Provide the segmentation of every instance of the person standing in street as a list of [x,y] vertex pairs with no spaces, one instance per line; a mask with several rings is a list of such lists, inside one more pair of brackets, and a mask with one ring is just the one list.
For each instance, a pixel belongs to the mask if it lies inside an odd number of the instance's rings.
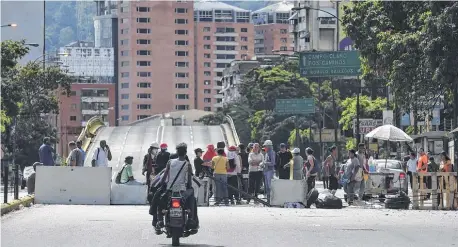
[[314,151],[309,147],[306,149],[307,159],[305,164],[306,168],[307,188],[307,194],[311,189],[315,188],[315,180],[318,173],[320,171],[319,166],[317,161],[313,155]]
[[148,191],[150,191],[150,187],[151,177],[152,176],[156,175],[155,171],[156,165],[156,157],[158,152],[159,146],[156,142],[152,143],[148,149],[148,153],[144,156],[143,163],[142,175],[145,175],[146,172],[146,182],[148,187]]
[[203,178],[205,174],[203,170],[203,169],[208,167],[203,166],[203,164],[204,162],[202,158],[202,154],[203,152],[201,148],[198,148],[194,150],[195,156],[195,158],[193,162],[195,174],[197,176],[201,179]]
[[288,165],[293,158],[291,152],[287,150],[286,144],[282,143],[280,145],[280,150],[277,154],[276,165],[277,170],[279,179],[289,179],[290,177],[290,172],[289,165]]
[[171,154],[167,151],[168,146],[166,143],[162,143],[161,145],[160,143],[160,150],[156,157],[156,161],[155,174],[159,174],[166,166],[171,157],[170,158]]
[[43,140],[43,144],[40,146],[39,151],[39,155],[40,163],[41,163],[45,166],[54,166],[55,163],[54,162],[53,154],[55,154],[55,152],[53,148],[51,147],[50,143],[50,139],[49,137],[45,137]]
[[[360,143],[358,146],[358,152],[356,152],[360,166],[362,167],[364,175],[365,174],[369,174],[368,160],[366,157],[367,155],[365,145],[364,143]],[[365,188],[366,182],[363,178],[359,187],[359,193],[358,195],[360,199],[363,199]]]
[[[248,159],[249,153],[247,153],[247,149],[244,144],[239,144],[238,149],[239,147],[239,152],[238,154],[240,158],[241,162],[242,168],[241,174],[239,178],[241,182],[243,192],[248,193],[249,169],[249,164]],[[248,198],[247,199],[244,195],[244,199],[247,200]]]
[[68,144],[70,152],[67,159],[67,165],[70,166],[84,166],[84,161],[82,158],[82,152],[77,148],[76,143],[72,141]]
[[227,207],[229,204],[228,199],[227,176],[227,171],[229,168],[229,164],[228,160],[224,155],[224,149],[217,149],[218,156],[212,157],[212,165],[214,169],[215,187],[215,205],[218,206],[222,201]]
[[338,173],[336,164],[337,160],[337,146],[333,146],[329,149],[330,153],[330,154],[326,159],[323,166],[327,166],[328,173],[328,177],[326,178],[329,182],[328,190],[331,192],[334,196],[338,187],[338,176],[337,178]]
[[345,177],[348,179],[347,184],[348,203],[351,207],[353,204],[355,193],[358,190],[361,183],[361,179],[363,178],[363,172],[356,154],[355,150],[351,149],[348,153],[349,157],[346,168],[345,173]]
[[265,151],[265,155],[264,157],[262,167],[263,165],[264,178],[265,192],[267,199],[267,200],[270,204],[271,181],[274,178],[276,159],[276,155],[273,149],[273,144],[271,140],[266,140],[264,143]]
[[[293,180],[302,180],[304,176],[303,173],[303,167],[304,161],[300,154],[300,149],[298,148],[294,148],[292,152],[293,156],[292,164],[293,166]],[[288,165],[284,165],[286,166],[290,169],[291,169],[289,163]]]
[[409,177],[409,180],[411,189],[413,189],[413,174],[417,172],[417,162],[416,155],[413,151],[412,153],[411,151],[409,159],[407,162],[407,173]]
[[[258,143],[254,143],[256,144],[253,144],[252,152],[249,153],[248,161],[249,165],[249,194],[257,199],[261,184],[263,174],[260,166],[263,160],[263,156],[261,153],[260,145]],[[249,203],[251,199],[249,198],[248,197],[247,203]],[[255,203],[257,203],[256,200]]]
[[92,167],[108,167],[108,161],[111,161],[112,157],[111,151],[105,140],[101,140],[100,142],[100,146],[95,150],[92,159]]
[[77,147],[81,152],[83,156],[82,157],[83,161],[84,161],[86,156],[86,152],[82,149],[82,141],[78,140],[76,143]]
[[[238,175],[241,171],[241,168],[240,159],[237,152],[237,148],[234,146],[230,146],[228,150],[229,151],[227,155],[228,160],[229,164],[229,168],[227,170],[227,174],[228,176],[227,181],[229,185],[238,189],[239,187]],[[230,201],[233,206],[234,204],[234,198],[237,205],[241,204],[239,192],[238,191],[231,188],[228,188],[228,196]]]

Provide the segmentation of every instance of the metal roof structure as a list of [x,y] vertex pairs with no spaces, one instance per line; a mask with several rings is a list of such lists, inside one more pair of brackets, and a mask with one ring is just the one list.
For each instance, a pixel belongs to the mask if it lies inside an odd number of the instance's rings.
[[232,10],[238,12],[249,12],[251,11],[247,10],[234,6],[221,2],[209,0],[200,0],[202,1],[198,1],[194,2],[194,9],[197,10],[209,11],[212,10]]
[[281,2],[276,3],[265,7],[255,11],[252,13],[260,13],[277,12],[291,12],[294,5],[292,2],[285,1],[281,1]]

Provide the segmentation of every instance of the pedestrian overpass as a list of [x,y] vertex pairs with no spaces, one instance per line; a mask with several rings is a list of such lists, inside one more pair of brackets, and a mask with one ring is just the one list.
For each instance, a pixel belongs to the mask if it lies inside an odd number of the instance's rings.
[[112,159],[109,163],[114,173],[121,169],[126,156],[133,156],[134,160],[132,165],[134,176],[138,181],[145,181],[145,177],[141,175],[143,158],[152,142],[162,143],[167,143],[169,152],[174,153],[176,144],[184,142],[188,145],[188,155],[191,160],[194,158],[194,149],[199,148],[205,149],[208,144],[215,144],[220,141],[224,141],[229,145],[239,145],[239,140],[232,119],[228,116],[225,124],[214,126],[206,126],[194,121],[201,117],[210,114],[209,112],[197,110],[189,110],[185,111],[178,111],[154,116],[134,122],[126,126],[109,127],[104,125],[103,121],[98,116],[90,119],[77,140],[82,140],[82,148],[87,152],[85,166],[91,166],[91,161],[95,151],[101,140],[105,140],[111,149]]

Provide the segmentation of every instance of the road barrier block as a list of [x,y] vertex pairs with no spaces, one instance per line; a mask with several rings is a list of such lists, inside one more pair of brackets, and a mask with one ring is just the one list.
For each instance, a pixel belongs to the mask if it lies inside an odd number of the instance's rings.
[[111,194],[110,198],[112,205],[143,205],[147,203],[147,185],[130,185],[111,183]]
[[110,205],[111,174],[112,175],[111,167],[79,167],[57,166],[38,166],[36,170],[35,199],[35,203],[44,204],[73,204],[96,205]]
[[305,180],[293,180],[277,179],[273,179],[271,183],[271,190],[270,205],[275,206],[283,206],[287,203],[296,202],[302,202],[306,206],[306,196],[307,184]]

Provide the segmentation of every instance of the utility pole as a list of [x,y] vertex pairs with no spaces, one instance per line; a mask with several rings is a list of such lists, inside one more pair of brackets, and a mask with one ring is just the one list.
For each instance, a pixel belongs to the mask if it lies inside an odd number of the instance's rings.
[[361,87],[358,87],[357,97],[356,108],[356,131],[357,145],[360,141],[360,95]]
[[296,147],[299,148],[300,148],[300,139],[301,139],[299,131],[299,115],[296,115],[295,118],[295,126],[296,142]]
[[320,155],[320,160],[323,160],[324,153],[323,152],[322,133],[322,129],[323,125],[322,124],[323,120],[323,116],[321,104],[321,83],[322,82],[318,83],[318,105],[320,114],[320,120],[318,125],[319,131],[319,137]]

